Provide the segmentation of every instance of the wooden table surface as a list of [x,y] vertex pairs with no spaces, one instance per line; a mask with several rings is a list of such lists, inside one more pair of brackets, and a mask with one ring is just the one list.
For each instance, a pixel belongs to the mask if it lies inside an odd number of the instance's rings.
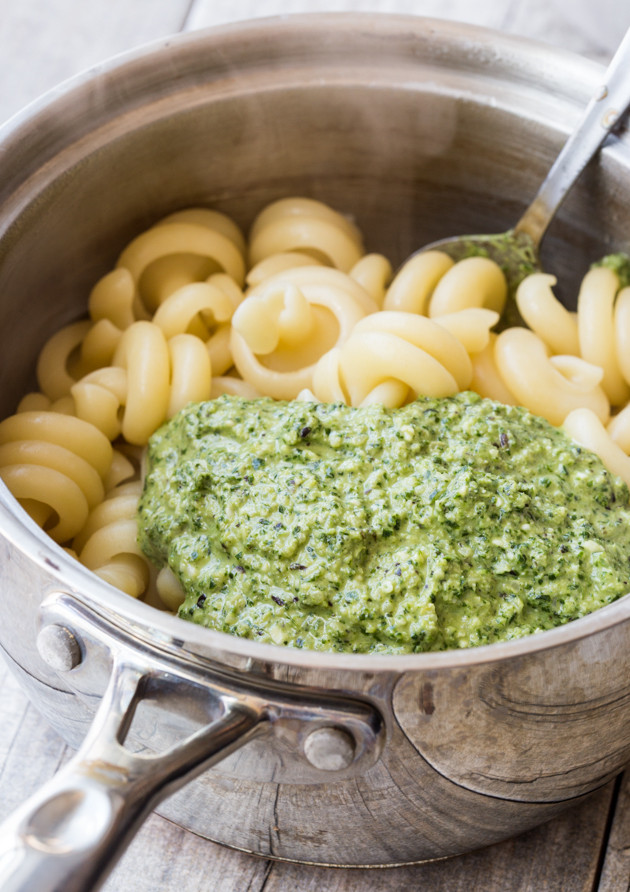
[[[240,892],[329,890],[333,892],[378,892],[419,889],[425,892],[587,892],[626,892],[630,887],[630,771],[555,820],[516,839],[459,858],[410,868],[342,871],[276,863],[235,852],[207,842],[155,815],[149,819],[103,887],[108,892]],[[630,0],[476,0],[324,0],[63,0],[0,0],[0,122],[56,83],[109,57],[167,35],[258,15],[337,10],[401,11],[471,22],[550,42],[606,62],[630,21]],[[4,664],[0,661],[0,820],[56,771],[71,756],[68,749],[31,706]]]

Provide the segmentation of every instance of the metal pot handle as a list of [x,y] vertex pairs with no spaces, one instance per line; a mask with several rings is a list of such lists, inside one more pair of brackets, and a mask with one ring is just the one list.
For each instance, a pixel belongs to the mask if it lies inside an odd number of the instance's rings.
[[[92,701],[101,695],[103,674],[111,667],[109,681],[84,742],[72,760],[0,826],[0,889],[4,892],[89,892],[99,889],[114,864],[152,809],[195,777],[259,734],[292,741],[300,777],[318,781],[362,772],[379,759],[385,738],[382,716],[372,704],[352,696],[263,681],[252,676],[230,674],[218,665],[199,665],[186,657],[145,645],[67,593],[54,593],[41,606],[40,656],[60,673],[82,699]],[[159,707],[165,715],[168,734],[151,738],[152,750],[132,725],[138,709],[146,703],[151,708]],[[127,742],[146,750],[133,753]]]
[[147,672],[135,665],[125,662],[116,664],[107,689],[89,732],[79,751],[65,767],[0,826],[0,888],[5,892],[82,892],[99,888],[143,821],[158,803],[244,742],[263,717],[259,711],[233,697],[220,695],[221,710],[216,719],[183,742],[160,754],[134,754],[125,748],[124,740],[138,702]]

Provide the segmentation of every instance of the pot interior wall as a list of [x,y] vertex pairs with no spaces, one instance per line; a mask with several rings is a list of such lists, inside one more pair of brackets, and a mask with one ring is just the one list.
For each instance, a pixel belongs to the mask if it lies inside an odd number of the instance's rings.
[[[506,103],[504,82],[497,87],[505,101],[493,101],[492,85],[478,96],[419,77],[417,83],[380,83],[364,74],[332,83],[275,83],[259,86],[248,79],[227,96],[205,92],[173,98],[147,113],[122,113],[63,151],[22,186],[21,205],[0,242],[0,332],[2,355],[0,414],[12,413],[20,396],[34,385],[34,358],[46,338],[61,325],[84,314],[90,288],[114,263],[125,242],[165,213],[190,205],[209,205],[232,214],[245,229],[266,202],[297,193],[318,198],[353,216],[364,232],[368,249],[385,253],[396,265],[422,244],[442,236],[477,231],[500,231],[515,223],[566,136],[553,121],[518,107],[518,92]],[[560,277],[563,300],[574,302],[577,283],[591,261],[614,248],[626,247],[630,152],[611,154],[588,170],[546,239],[544,256],[547,267]]]

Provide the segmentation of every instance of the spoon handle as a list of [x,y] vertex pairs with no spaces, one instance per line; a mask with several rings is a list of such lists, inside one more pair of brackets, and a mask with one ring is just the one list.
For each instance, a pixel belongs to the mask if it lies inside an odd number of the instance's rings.
[[577,128],[568,139],[533,200],[516,225],[514,231],[525,233],[538,245],[561,203],[601,144],[630,106],[630,28],[612,59],[606,72],[604,82],[589,103]]

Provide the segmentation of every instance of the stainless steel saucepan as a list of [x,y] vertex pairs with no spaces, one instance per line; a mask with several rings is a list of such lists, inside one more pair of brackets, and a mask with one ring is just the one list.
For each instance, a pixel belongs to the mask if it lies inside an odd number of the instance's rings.
[[[82,568],[42,533],[4,489],[0,494],[0,645],[37,707],[79,755],[0,831],[0,885],[4,891],[96,889],[116,856],[151,808],[207,838],[261,856],[328,865],[390,866],[453,855],[506,838],[548,819],[608,781],[630,760],[630,596],[574,624],[521,641],[459,652],[394,657],[321,654],[267,646],[208,631],[135,602]],[[32,384],[35,356],[51,332],[85,313],[88,290],[136,233],[170,211],[196,203],[227,211],[246,227],[265,202],[291,194],[311,195],[353,215],[373,248],[399,262],[425,242],[462,231],[498,231],[517,218],[599,83],[601,67],[578,57],[485,30],[417,18],[364,15],[275,18],[181,37],[82,76],[15,118],[0,132],[0,414],[8,415]],[[616,248],[629,248],[630,140],[621,134],[593,162],[549,232],[543,262],[560,278],[568,302],[590,261]]]

